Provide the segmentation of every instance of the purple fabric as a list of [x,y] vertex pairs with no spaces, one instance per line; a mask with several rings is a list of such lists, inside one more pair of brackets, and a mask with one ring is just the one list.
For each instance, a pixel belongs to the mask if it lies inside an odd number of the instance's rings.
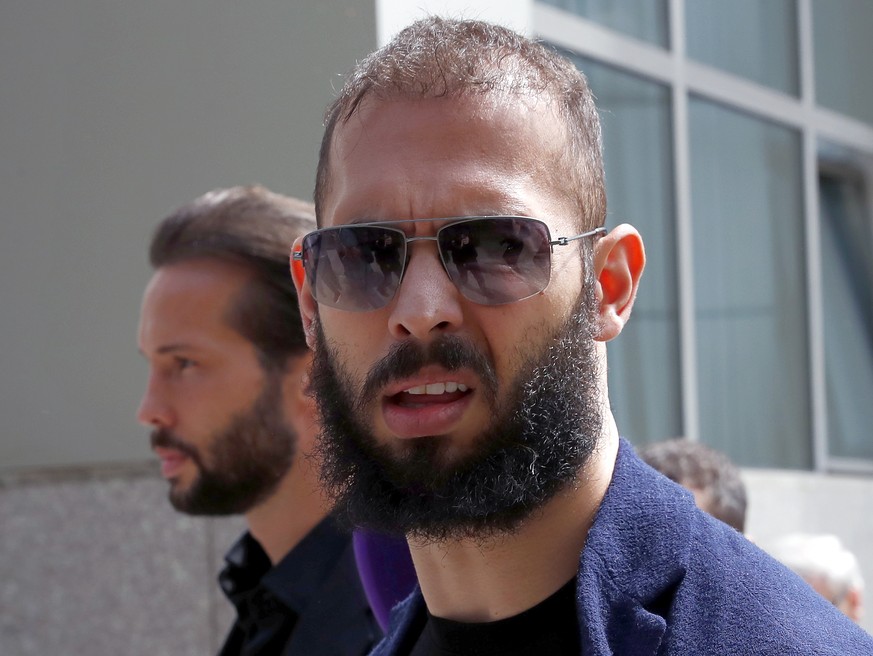
[[353,539],[354,553],[360,578],[370,605],[376,618],[383,630],[387,630],[390,612],[393,606],[408,596],[417,585],[417,580],[406,540],[402,538],[373,533],[360,530],[354,532]]

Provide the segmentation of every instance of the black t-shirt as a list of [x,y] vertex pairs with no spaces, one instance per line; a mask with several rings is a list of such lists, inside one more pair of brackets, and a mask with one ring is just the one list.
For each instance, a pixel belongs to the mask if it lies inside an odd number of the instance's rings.
[[581,653],[578,623],[575,601],[575,577],[552,595],[533,607],[515,616],[491,622],[479,623],[464,623],[427,615],[421,618],[421,630],[409,656],[527,656],[545,654],[552,656],[577,656]]

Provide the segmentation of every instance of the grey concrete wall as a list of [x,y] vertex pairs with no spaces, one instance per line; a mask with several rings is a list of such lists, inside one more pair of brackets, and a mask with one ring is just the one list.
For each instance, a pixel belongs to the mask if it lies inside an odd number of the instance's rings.
[[868,477],[826,475],[792,471],[759,469],[744,469],[743,474],[749,498],[749,507],[747,517],[747,534],[758,544],[766,549],[768,542],[787,533],[800,531],[812,533],[832,533],[838,536],[845,546],[858,557],[866,585],[866,613],[861,626],[873,634],[873,506],[873,481]]
[[5,656],[32,656],[50,654],[155,656],[159,655],[206,656],[216,652],[232,620],[234,613],[214,581],[226,550],[244,527],[241,518],[219,519],[192,518],[174,512],[165,499],[167,487],[153,463],[139,465],[11,476],[0,479],[0,652]]
[[339,75],[377,45],[373,0],[259,0],[113,1],[8,0],[0,4],[0,198],[0,333],[4,338],[0,356],[0,471],[60,465],[124,462],[149,456],[146,443],[133,418],[146,373],[136,350],[135,332],[141,292],[148,278],[146,248],[154,224],[174,208],[215,187],[260,182],[280,192],[311,198],[324,107],[333,96]]

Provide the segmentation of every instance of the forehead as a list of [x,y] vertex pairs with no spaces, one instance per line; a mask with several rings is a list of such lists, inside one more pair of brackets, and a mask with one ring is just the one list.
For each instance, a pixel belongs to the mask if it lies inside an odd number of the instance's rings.
[[144,292],[140,316],[139,336],[141,348],[145,350],[176,342],[204,342],[211,340],[244,339],[226,323],[227,313],[237,296],[251,279],[251,274],[242,267],[216,260],[199,259],[162,266],[155,272]]
[[324,199],[322,219],[325,226],[364,220],[390,220],[490,214],[518,214],[534,216],[554,212],[555,193],[550,182],[556,154],[562,152],[566,144],[564,129],[548,102],[511,96],[484,94],[470,97],[384,100],[367,99],[349,120],[336,126],[330,158],[330,184]]

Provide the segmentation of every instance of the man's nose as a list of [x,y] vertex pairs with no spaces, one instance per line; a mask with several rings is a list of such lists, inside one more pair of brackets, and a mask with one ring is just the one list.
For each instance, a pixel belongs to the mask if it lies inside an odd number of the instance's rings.
[[440,333],[457,331],[463,323],[463,312],[460,292],[449,278],[441,262],[435,244],[422,241],[412,247],[412,253],[401,284],[394,299],[389,320],[389,330],[396,339],[404,339],[412,336],[425,342]]
[[149,378],[146,388],[137,411],[137,420],[145,426],[162,428],[170,426],[173,420],[173,413],[162,385],[153,373]]

